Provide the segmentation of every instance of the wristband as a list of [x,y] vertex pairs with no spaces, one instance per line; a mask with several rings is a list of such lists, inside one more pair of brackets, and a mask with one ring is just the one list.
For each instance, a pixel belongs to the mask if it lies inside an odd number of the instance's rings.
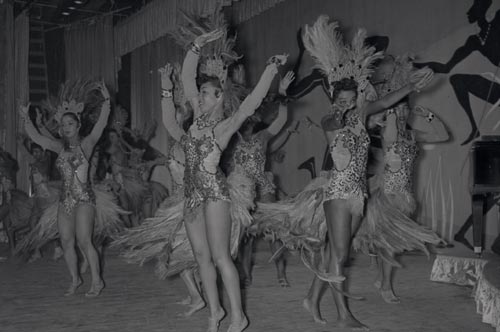
[[194,53],[198,55],[200,55],[201,49],[201,47],[197,44],[194,42],[192,42],[190,46],[190,50]]
[[282,62],[278,57],[274,56],[273,56],[268,60],[267,64],[269,65],[270,64],[275,64],[278,68],[282,63]]
[[161,96],[164,98],[172,98],[173,96],[172,89],[162,89]]
[[435,117],[435,115],[431,112],[430,111],[426,118],[427,122],[431,122]]

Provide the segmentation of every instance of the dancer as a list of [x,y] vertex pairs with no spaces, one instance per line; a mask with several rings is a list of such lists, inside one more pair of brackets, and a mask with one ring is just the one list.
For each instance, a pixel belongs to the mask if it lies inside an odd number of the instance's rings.
[[[228,172],[241,177],[247,177],[255,184],[256,198],[258,202],[276,202],[276,188],[272,181],[273,173],[265,171],[268,146],[269,141],[281,131],[288,119],[288,111],[285,99],[280,97],[278,115],[267,128],[256,131],[256,125],[259,121],[257,114],[247,119],[240,129],[230,159]],[[275,238],[272,224],[267,220],[257,220],[245,230],[246,235],[241,242],[239,256],[244,277],[243,284],[245,288],[249,287],[252,281],[251,268],[253,245],[255,236],[262,235],[270,240],[270,245],[273,256],[284,245]],[[289,287],[289,283],[286,277],[286,262],[283,254],[274,259],[276,265],[278,281],[281,287]],[[294,80],[294,74],[290,70],[279,83],[279,94],[284,96],[289,85]]]
[[[208,43],[222,38],[223,44],[227,33],[225,29],[218,29],[201,35],[196,38],[186,56],[182,69],[182,82],[187,98],[194,110],[194,123],[183,137],[181,143],[186,154],[185,185],[185,226],[197,262],[199,266],[202,283],[206,294],[210,311],[209,331],[217,331],[219,323],[226,314],[220,304],[217,287],[215,267],[219,268],[230,302],[232,320],[228,332],[243,331],[249,324],[242,308],[238,274],[230,256],[231,221],[229,216],[230,200],[226,179],[218,166],[221,154],[227,145],[231,137],[249,116],[253,114],[267,93],[279,65],[286,63],[286,56],[275,56],[271,58],[257,85],[237,109],[223,108],[231,101],[226,99],[227,68],[219,57],[214,60],[211,54],[202,67],[202,71],[206,76],[198,91],[196,84],[196,71],[202,48]],[[224,111],[232,115],[224,119]]]
[[25,123],[25,130],[33,141],[46,149],[56,152],[58,156],[56,164],[63,177],[63,188],[58,211],[58,226],[64,253],[65,260],[72,279],[71,283],[64,295],[73,295],[82,282],[78,270],[77,257],[75,249],[75,237],[89,263],[92,276],[92,284],[85,296],[90,297],[97,297],[105,286],[101,276],[99,258],[98,254],[92,242],[92,236],[95,214],[95,199],[88,180],[89,162],[95,145],[99,139],[106,125],[110,111],[110,98],[106,85],[102,82],[90,86],[91,90],[98,89],[102,95],[103,100],[98,119],[89,135],[83,138],[80,137],[81,124],[79,115],[85,106],[82,102],[76,104],[74,100],[61,106],[58,110],[56,119],[60,120],[60,129],[62,136],[62,140],[54,140],[41,135],[32,124],[28,115],[29,105],[21,108],[21,115]]
[[188,317],[205,307],[205,302],[195,276],[197,266],[187,237],[183,218],[184,196],[184,188],[183,183],[185,159],[184,152],[180,145],[180,140],[185,133],[181,129],[192,117],[192,111],[188,110],[180,82],[177,78],[175,86],[170,77],[178,78],[178,72],[172,74],[173,69],[172,65],[168,64],[164,67],[159,69],[161,76],[161,86],[163,91],[174,91],[172,98],[162,97],[162,116],[164,124],[174,142],[170,145],[167,163],[172,185],[170,196],[164,200],[153,217],[145,219],[140,226],[126,230],[115,239],[113,246],[121,247],[121,255],[130,263],[142,264],[151,260],[156,260],[155,274],[161,279],[180,275],[185,284],[189,294],[188,299],[178,302],[188,306],[188,310],[182,315]]
[[[304,45],[315,61],[318,69],[322,72],[323,86],[329,97],[332,107],[331,113],[323,118],[321,124],[329,142],[334,166],[328,177],[328,183],[324,190],[323,206],[328,230],[329,246],[328,250],[329,262],[326,268],[330,276],[328,280],[332,288],[332,294],[337,305],[338,317],[337,325],[341,327],[366,328],[352,314],[347,306],[344,289],[344,264],[349,256],[351,240],[357,229],[363,213],[366,190],[366,166],[369,143],[369,137],[365,128],[366,118],[370,115],[388,108],[413,91],[423,88],[432,79],[432,71],[426,70],[413,74],[408,85],[374,102],[366,100],[372,98],[373,90],[368,81],[373,61],[381,57],[381,53],[375,53],[373,48],[364,47],[365,31],[359,29],[350,45],[345,45],[336,22],[328,23],[329,18],[321,15],[312,27],[306,26],[303,35]],[[315,276],[308,295],[304,301],[305,308],[311,312],[316,322],[325,323],[320,314],[319,303],[323,288],[326,283]],[[303,91],[295,90],[298,96],[304,95]]]
[[[371,188],[364,221],[353,241],[353,248],[369,254],[374,254],[378,255],[379,272],[375,285],[379,290],[384,301],[388,303],[400,303],[399,299],[394,293],[392,283],[393,268],[400,265],[395,259],[395,255],[404,251],[421,250],[428,253],[425,243],[437,244],[442,241],[433,231],[422,226],[413,221],[411,217],[416,208],[416,204],[413,192],[413,169],[418,153],[418,142],[431,143],[446,141],[449,136],[442,122],[431,112],[421,106],[417,106],[411,110],[408,101],[404,99],[386,111],[386,120],[382,132],[383,158],[381,172],[375,176],[373,183],[378,188]],[[382,98],[391,92],[399,89],[408,84],[411,75],[414,71],[412,60],[407,56],[395,58],[387,55],[372,76],[373,82],[381,82],[375,85],[378,95]]]

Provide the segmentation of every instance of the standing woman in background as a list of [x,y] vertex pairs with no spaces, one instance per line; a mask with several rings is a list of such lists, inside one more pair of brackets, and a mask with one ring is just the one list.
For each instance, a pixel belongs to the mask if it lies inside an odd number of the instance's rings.
[[89,163],[93,150],[103,131],[106,126],[110,110],[110,95],[105,85],[102,81],[94,86],[101,92],[103,99],[102,104],[97,122],[88,136],[82,138],[80,135],[81,123],[79,115],[85,107],[83,103],[76,104],[74,100],[59,107],[56,116],[60,124],[61,140],[54,140],[40,134],[31,122],[28,115],[29,105],[21,108],[21,115],[24,120],[26,132],[34,142],[46,149],[53,151],[58,154],[56,165],[61,173],[63,181],[63,188],[58,211],[58,226],[65,259],[72,281],[65,295],[73,295],[82,282],[78,270],[78,261],[75,248],[75,238],[87,259],[89,263],[92,276],[92,284],[85,296],[90,297],[98,296],[105,286],[101,276],[99,257],[92,241],[92,237],[95,215],[95,196],[90,186],[89,175]]

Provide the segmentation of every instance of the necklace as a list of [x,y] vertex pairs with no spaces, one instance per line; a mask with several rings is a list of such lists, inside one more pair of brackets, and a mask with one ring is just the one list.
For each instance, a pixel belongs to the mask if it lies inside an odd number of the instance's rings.
[[484,38],[481,37],[480,32],[477,35],[478,38],[482,46],[484,46],[488,38],[491,26],[491,23],[488,23],[488,28],[487,26],[486,32]]
[[209,114],[205,114],[195,119],[195,123],[199,131],[205,128],[212,127],[222,120],[222,118],[209,119]]

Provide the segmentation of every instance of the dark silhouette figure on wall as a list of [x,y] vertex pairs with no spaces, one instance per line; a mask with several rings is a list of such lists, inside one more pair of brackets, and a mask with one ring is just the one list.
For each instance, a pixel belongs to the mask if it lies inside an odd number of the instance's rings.
[[[419,68],[427,66],[431,68],[436,73],[448,73],[458,64],[472,53],[476,51],[483,55],[496,67],[500,67],[500,40],[498,37],[500,34],[500,10],[496,12],[494,19],[490,23],[486,19],[486,13],[492,3],[492,0],[474,0],[473,4],[467,13],[469,24],[477,23],[480,29],[479,33],[469,36],[464,45],[458,48],[447,63],[430,62],[426,63],[414,64]],[[500,84],[490,80],[478,74],[455,74],[450,76],[450,83],[454,91],[458,101],[466,113],[471,125],[471,131],[469,135],[461,145],[466,145],[476,138],[481,136],[473,114],[470,102],[470,96],[471,94],[487,102],[492,104],[496,102],[500,99]]]

